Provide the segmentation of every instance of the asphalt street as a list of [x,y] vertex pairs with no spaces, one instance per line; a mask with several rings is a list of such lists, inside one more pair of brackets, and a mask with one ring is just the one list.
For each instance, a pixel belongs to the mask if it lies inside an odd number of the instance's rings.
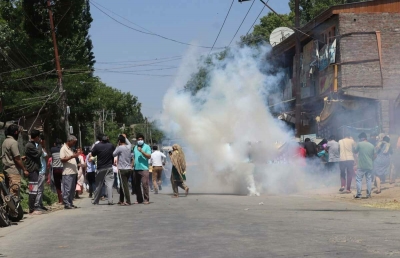
[[[166,194],[155,195],[151,193],[151,204],[122,207],[117,205],[91,205],[90,199],[84,198],[78,204],[81,208],[73,210],[63,210],[35,217],[29,216],[22,222],[7,228],[0,228],[0,257],[26,258],[101,257],[211,257],[340,257],[400,257],[400,236],[399,232],[400,216],[398,211],[381,210],[362,207],[358,205],[316,199],[298,195],[249,197],[245,196],[192,194],[175,200]],[[117,194],[113,198],[117,202]]]

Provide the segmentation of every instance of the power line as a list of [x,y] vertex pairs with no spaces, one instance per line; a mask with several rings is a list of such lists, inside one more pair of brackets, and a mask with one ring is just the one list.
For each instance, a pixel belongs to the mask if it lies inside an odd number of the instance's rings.
[[[96,72],[103,73],[116,73],[130,75],[138,75],[142,76],[157,77],[171,77],[175,75],[170,74],[150,74],[132,73],[126,73],[119,71],[98,71]],[[89,74],[94,72],[96,71],[83,71],[83,72],[68,74],[63,75],[66,76],[74,76],[78,75]]]
[[19,81],[32,78],[47,74],[49,74],[55,71],[55,69],[53,69],[53,70],[41,73],[26,77],[14,79],[13,79],[5,82]]
[[[152,71],[167,70],[179,68],[180,67],[174,66],[176,67],[160,68],[148,69],[142,70],[138,70],[122,71],[107,71],[109,72],[129,73],[134,72]],[[69,69],[63,71],[68,72],[92,72],[97,70],[98,69],[90,70],[73,70],[75,69],[67,70]],[[100,68],[100,71],[106,71],[108,70],[101,70]]]
[[56,25],[55,27],[57,28],[58,26],[70,10],[72,7],[72,3],[73,5],[72,0],[69,7],[67,10]]
[[50,60],[46,62],[39,64],[26,67],[18,69],[8,71],[0,73],[0,75],[4,74],[9,73],[20,71],[21,71],[35,67],[41,66],[47,63],[54,61],[54,59]]
[[169,59],[176,58],[181,58],[184,56],[174,56],[170,57],[160,58],[150,59],[142,60],[126,61],[122,61],[106,62],[96,62],[96,64],[104,64],[121,63],[133,63],[140,62],[153,61]]
[[[121,22],[110,15],[108,14],[100,8],[92,1],[90,1],[93,6],[108,17],[116,22],[121,25],[137,32],[145,34],[159,37],[179,44],[196,47],[203,48],[212,49],[213,47],[198,45],[196,45],[180,41],[170,38],[154,33],[145,31],[139,30],[130,26],[126,24]],[[222,49],[221,47],[218,49]]]
[[46,33],[39,29],[29,17],[25,12],[23,9],[22,7],[21,10],[23,13],[26,19],[27,18],[30,22],[40,33],[45,35]]
[[227,19],[227,17],[228,17],[232,7],[235,0],[232,0],[232,2],[229,9],[227,14],[222,25],[216,38],[213,44],[209,53],[209,55],[212,51],[219,37],[222,30]]
[[233,41],[240,29],[248,15],[251,9],[254,4],[255,1],[253,1],[248,10],[240,25],[237,30],[230,42],[228,46],[229,47]]
[[[263,7],[255,20],[252,25],[247,32],[246,35],[248,35],[248,34],[258,20],[259,18],[266,6],[264,4]],[[269,0],[266,2],[268,3],[269,1]]]
[[31,125],[31,126],[28,132],[30,132],[33,126],[36,122],[40,114],[40,113],[44,107],[51,98],[58,86],[57,84],[56,86],[48,97],[45,101],[42,106],[39,110],[35,119]]
[[[102,5],[96,2],[95,3],[98,5],[102,7],[102,8],[107,10],[115,15],[132,24],[133,24],[138,27],[144,29],[144,30],[149,32],[153,34],[157,34],[143,27],[138,24],[133,22],[122,16],[116,13]],[[92,0],[93,3],[94,1]]]
[[127,66],[123,66],[108,68],[101,68],[101,69],[99,68],[95,70],[108,70],[123,69],[133,67],[147,66],[149,65],[161,63],[167,62],[174,61],[182,59],[182,57],[177,58],[168,60],[165,60],[154,62],[143,64],[131,65]]
[[304,32],[300,29],[293,26],[287,21],[279,14],[273,9],[268,5],[269,0],[268,0],[266,4],[263,0],[260,0],[262,3],[276,15],[285,23],[289,26],[288,27],[310,38],[318,41],[324,44],[326,43],[318,39],[313,37],[310,35]]

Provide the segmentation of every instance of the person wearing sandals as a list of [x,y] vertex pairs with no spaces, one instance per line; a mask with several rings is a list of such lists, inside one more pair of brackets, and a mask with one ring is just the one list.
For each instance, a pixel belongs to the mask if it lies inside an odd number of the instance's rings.
[[120,196],[119,204],[122,206],[126,206],[131,205],[130,194],[129,190],[128,181],[132,171],[131,162],[132,158],[131,151],[132,146],[125,134],[123,134],[118,136],[118,146],[113,153],[113,157],[118,157],[117,162],[117,167],[119,171],[119,175],[121,179],[119,192]]
[[380,140],[377,144],[375,148],[375,153],[376,151],[377,156],[374,162],[374,173],[377,187],[376,194],[380,194],[381,192],[381,182],[384,183],[385,181],[386,175],[389,174],[391,166],[391,159],[390,157],[392,153],[392,149],[390,143],[390,138],[387,136],[380,135]]
[[187,196],[189,192],[189,187],[186,186],[184,182],[186,181],[186,162],[184,153],[181,147],[177,144],[172,145],[173,150],[168,154],[170,154],[170,158],[172,163],[171,182],[174,194],[172,197],[174,198],[178,198],[179,197],[178,186],[181,188],[185,190],[185,195]]

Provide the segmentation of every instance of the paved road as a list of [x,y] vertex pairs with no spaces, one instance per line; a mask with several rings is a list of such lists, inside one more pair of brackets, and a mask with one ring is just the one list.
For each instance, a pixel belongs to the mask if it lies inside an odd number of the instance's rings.
[[0,229],[0,257],[26,258],[101,257],[208,257],[212,258],[225,257],[372,257],[400,257],[400,235],[399,231],[400,217],[399,212],[364,208],[356,205],[325,201],[299,196],[270,196],[252,197],[225,195],[199,195],[193,194],[186,198],[173,199],[166,195],[151,195],[151,205],[136,205],[129,207],[110,206],[106,205],[93,206],[87,198],[80,201],[81,209],[60,211],[45,215],[29,218],[15,226]]

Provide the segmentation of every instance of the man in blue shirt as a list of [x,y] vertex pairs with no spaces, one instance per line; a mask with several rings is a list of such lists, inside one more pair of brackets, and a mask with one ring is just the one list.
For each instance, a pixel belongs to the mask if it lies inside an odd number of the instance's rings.
[[[134,148],[134,167],[135,173],[134,171],[135,176],[134,180],[136,196],[137,198],[137,203],[149,204],[149,163],[148,161],[151,157],[151,150],[150,146],[144,143],[144,137],[142,134],[138,134],[136,138],[137,138],[137,144]],[[143,196],[142,191],[141,186],[143,189]]]

